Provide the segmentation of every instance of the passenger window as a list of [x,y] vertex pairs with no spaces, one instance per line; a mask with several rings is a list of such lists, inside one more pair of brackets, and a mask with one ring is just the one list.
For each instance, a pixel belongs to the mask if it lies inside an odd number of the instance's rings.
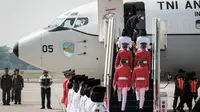
[[200,20],[196,20],[196,28],[199,29],[200,29]]
[[78,18],[75,23],[74,28],[80,27],[88,24],[88,18],[84,17],[86,18]]
[[62,23],[61,27],[68,28],[72,28],[75,20],[75,18],[68,18]]

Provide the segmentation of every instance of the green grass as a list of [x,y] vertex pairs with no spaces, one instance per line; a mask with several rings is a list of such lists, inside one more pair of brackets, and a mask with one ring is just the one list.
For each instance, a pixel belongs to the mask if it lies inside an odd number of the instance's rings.
[[[38,73],[24,73],[26,74],[22,74],[23,78],[38,78],[44,74]],[[54,78],[64,78],[64,76],[63,75],[55,74],[48,74]]]

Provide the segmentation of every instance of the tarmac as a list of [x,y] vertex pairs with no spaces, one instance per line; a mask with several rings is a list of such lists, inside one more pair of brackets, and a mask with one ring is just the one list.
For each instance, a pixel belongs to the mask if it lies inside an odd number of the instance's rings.
[[[40,87],[39,83],[25,83],[25,86],[23,90],[22,91],[22,104],[20,105],[14,105],[14,102],[9,103],[12,105],[8,106],[3,106],[2,103],[2,93],[0,89],[0,112],[64,112],[63,110],[63,106],[60,102],[62,97],[62,83],[53,83],[51,93],[51,105],[53,109],[52,110],[46,109],[42,110],[40,109],[41,105],[41,94]],[[174,84],[172,83],[167,86],[167,88],[159,90],[162,92],[167,92],[168,98],[168,112],[172,112],[173,97],[174,89]],[[165,83],[161,83],[161,87],[163,87],[167,84]],[[187,109],[187,107],[185,104],[185,109]],[[194,106],[194,101],[193,104]]]

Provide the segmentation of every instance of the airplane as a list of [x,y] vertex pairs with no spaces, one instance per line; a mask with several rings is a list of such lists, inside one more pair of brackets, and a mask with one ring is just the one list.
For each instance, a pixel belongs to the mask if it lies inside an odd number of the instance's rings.
[[[39,68],[48,70],[52,72],[61,73],[65,70],[70,69],[75,69],[78,74],[87,74],[87,76],[102,79],[103,77],[105,61],[105,55],[106,51],[103,43],[99,42],[99,20],[101,15],[98,14],[98,0],[90,3],[83,5],[65,12],[56,18],[49,26],[39,30],[19,40],[13,49],[14,54],[20,59]],[[121,11],[117,14],[119,19],[115,22],[119,25],[118,35],[119,37],[124,26],[124,18],[127,18],[127,14],[131,12],[133,15],[142,14],[144,15],[145,19],[144,27],[150,39],[153,35],[152,30],[152,19],[156,17],[166,21],[167,39],[167,47],[161,51],[161,77],[164,77],[164,73],[170,72],[175,75],[180,68],[181,68],[187,71],[195,71],[198,75],[200,72],[200,68],[199,70],[200,63],[198,62],[200,53],[198,47],[200,40],[200,1],[196,0],[124,0],[122,4],[118,4],[119,7],[108,7],[110,12],[116,12],[116,10]]]

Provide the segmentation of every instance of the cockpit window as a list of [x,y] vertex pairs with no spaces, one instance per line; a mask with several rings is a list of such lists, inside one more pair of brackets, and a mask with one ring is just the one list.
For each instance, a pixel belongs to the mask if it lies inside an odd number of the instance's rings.
[[73,26],[73,24],[75,20],[75,18],[67,18],[62,24],[61,26],[65,28],[72,28]]
[[50,27],[53,26],[60,26],[63,22],[65,19],[66,18],[57,18],[51,23],[53,24],[49,25]]
[[196,28],[199,29],[200,29],[200,20],[197,20],[196,23]]
[[85,18],[78,18],[75,23],[74,28],[80,27],[88,24],[88,18],[84,17]]

